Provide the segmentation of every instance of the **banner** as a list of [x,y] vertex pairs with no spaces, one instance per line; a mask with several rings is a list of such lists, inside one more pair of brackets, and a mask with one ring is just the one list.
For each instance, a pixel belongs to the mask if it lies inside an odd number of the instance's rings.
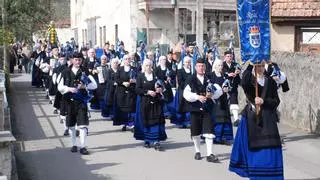
[[95,51],[96,55],[96,59],[97,58],[99,62],[101,62],[100,59],[103,54],[104,56],[104,49],[100,48],[97,48]]
[[270,59],[270,7],[269,0],[237,0],[237,8],[239,36],[240,40],[241,56],[242,62],[250,61],[255,64],[259,64],[264,59],[267,63]]

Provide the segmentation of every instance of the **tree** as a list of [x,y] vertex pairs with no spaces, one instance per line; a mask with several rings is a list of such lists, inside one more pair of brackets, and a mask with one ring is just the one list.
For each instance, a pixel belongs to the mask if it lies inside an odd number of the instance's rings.
[[[47,25],[50,21],[52,14],[52,10],[50,5],[52,0],[7,0],[4,5],[7,14],[6,17],[6,25],[3,31],[7,31],[12,33],[14,37],[18,40],[32,39],[32,33],[41,30],[46,29]],[[3,23],[1,19],[1,25]]]

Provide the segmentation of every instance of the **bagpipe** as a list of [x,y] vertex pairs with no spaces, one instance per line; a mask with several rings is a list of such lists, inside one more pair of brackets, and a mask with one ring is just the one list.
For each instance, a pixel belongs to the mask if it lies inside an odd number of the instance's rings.
[[227,87],[229,92],[231,91],[232,87],[230,82],[229,79],[225,79],[225,80],[222,85],[222,89],[223,88]]
[[194,73],[195,69],[195,65],[199,57],[200,58],[202,55],[197,45],[195,45],[193,49],[193,53],[192,60],[193,61],[192,64],[192,73]]
[[[91,91],[87,91],[86,89],[76,89],[78,90],[74,93],[69,93],[69,98],[74,100],[79,101],[86,104],[93,98],[93,95]],[[82,72],[80,79],[77,80],[76,79],[74,84],[83,84],[87,87],[91,82],[90,78],[87,76],[85,72]]]
[[[213,94],[215,93],[217,89],[214,85],[210,80],[207,80],[208,85],[207,83],[205,95],[207,96],[209,94]],[[205,103],[201,103],[201,109],[203,110],[207,108],[207,102],[203,102]]]
[[[156,91],[157,88],[161,88],[162,89],[162,93],[163,92],[166,90],[164,82],[162,80],[158,79],[159,80],[156,80],[154,87]],[[152,101],[151,99],[151,104],[154,104],[157,98],[158,97],[151,97]],[[162,96],[161,98],[163,99],[165,97]]]
[[133,69],[131,69],[129,74],[129,78],[135,80],[136,80],[137,76],[137,71]]
[[160,48],[159,42],[156,46],[156,48],[154,54],[154,58],[156,63],[155,66],[158,66],[160,62],[159,61],[161,55]]
[[171,86],[172,84],[171,75],[172,77],[172,70],[171,72],[169,68],[167,68],[166,71],[165,75],[167,79],[170,79],[168,81]]
[[280,68],[277,64],[272,64],[272,69],[273,69],[270,75],[271,77],[278,76],[280,78],[281,75]]
[[172,62],[172,63],[171,67],[172,71],[176,72],[177,70],[177,66],[176,62]]
[[229,51],[231,52],[232,56],[232,61],[235,62],[236,60],[235,59],[234,44],[235,43],[234,36],[232,35],[230,36],[229,47]]
[[162,80],[158,79],[155,83],[155,89],[160,88],[161,88],[163,92],[166,90],[164,82]]

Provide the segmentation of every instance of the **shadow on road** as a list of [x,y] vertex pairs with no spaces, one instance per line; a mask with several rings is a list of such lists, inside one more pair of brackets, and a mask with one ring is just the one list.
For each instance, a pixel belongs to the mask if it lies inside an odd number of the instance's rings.
[[290,142],[303,140],[308,139],[319,139],[320,141],[320,136],[315,134],[304,134],[306,135],[294,136],[283,136],[284,143],[285,142]]
[[48,123],[49,127],[53,132],[55,137],[59,137],[59,134],[56,132],[54,127],[50,120],[53,116],[45,112],[43,107],[44,103],[48,103],[48,100],[44,99],[45,92],[41,89],[35,88],[30,87],[30,82],[13,82],[11,83],[11,87],[9,95],[10,107],[12,111],[11,118],[13,130],[14,135],[18,141],[27,140],[38,140],[48,138],[45,133],[43,127],[40,123],[40,118],[42,119],[41,123],[42,122]]
[[95,174],[95,171],[105,168],[119,165],[119,163],[112,163],[90,164],[83,159],[84,156],[82,156],[78,153],[72,153],[66,148],[55,148],[57,149],[45,150],[39,150],[31,152],[17,152],[16,157],[20,165],[19,170],[19,179],[22,180],[86,180],[112,180],[112,178],[108,175]]
[[[120,163],[113,163],[91,164],[87,161],[78,153],[73,154],[65,147],[61,137],[61,132],[57,132],[52,122],[52,118],[58,116],[44,110],[46,105],[47,107],[48,100],[44,98],[45,92],[40,88],[32,88],[29,82],[18,81],[12,80],[11,87],[8,96],[9,103],[12,111],[11,118],[13,130],[13,133],[17,140],[15,147],[15,152],[18,176],[20,180],[93,180],[112,179],[107,175],[95,174],[100,169],[118,165]],[[12,78],[22,76],[20,74],[11,76],[14,77]],[[56,144],[52,144],[52,142],[56,142]]]

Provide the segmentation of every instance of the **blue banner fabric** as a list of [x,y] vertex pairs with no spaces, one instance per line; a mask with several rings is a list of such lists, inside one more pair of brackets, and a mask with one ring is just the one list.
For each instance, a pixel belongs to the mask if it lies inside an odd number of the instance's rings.
[[270,7],[269,0],[237,0],[237,6],[238,24],[240,43],[240,49],[242,62],[250,61],[255,64],[257,64],[264,60],[264,61],[268,62],[270,59],[270,14]]

